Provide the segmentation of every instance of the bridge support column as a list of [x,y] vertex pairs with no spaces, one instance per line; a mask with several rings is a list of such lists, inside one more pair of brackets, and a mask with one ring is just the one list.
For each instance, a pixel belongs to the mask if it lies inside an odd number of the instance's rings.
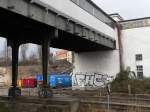
[[43,86],[42,90],[40,94],[40,96],[45,98],[50,97],[52,96],[52,92],[50,87],[48,83],[48,69],[49,55],[50,40],[50,36],[49,38],[50,35],[49,35],[45,37],[42,42],[42,62],[43,76]]
[[12,42],[11,46],[12,48],[12,86],[9,90],[8,96],[16,97],[17,96],[21,96],[21,89],[18,88],[17,85],[18,69],[18,58],[19,48],[19,44],[16,43],[18,42]]
[[43,74],[43,85],[46,86],[47,86],[48,78],[48,67],[49,55],[48,57],[49,53],[49,49],[50,41],[48,38],[46,38],[43,40],[42,47],[42,60]]

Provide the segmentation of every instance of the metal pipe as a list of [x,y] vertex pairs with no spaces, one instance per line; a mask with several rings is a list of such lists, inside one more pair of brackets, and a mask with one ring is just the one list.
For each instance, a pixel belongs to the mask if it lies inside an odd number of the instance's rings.
[[118,39],[119,49],[119,53],[120,67],[120,72],[123,71],[124,71],[125,67],[124,66],[123,55],[123,51],[122,38],[121,39],[122,35],[121,37],[122,31],[121,32],[122,28],[122,27],[120,23],[117,23],[117,27]]

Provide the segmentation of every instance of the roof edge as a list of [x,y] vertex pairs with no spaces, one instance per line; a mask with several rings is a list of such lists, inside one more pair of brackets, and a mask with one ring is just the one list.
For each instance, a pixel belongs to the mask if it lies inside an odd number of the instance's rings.
[[120,23],[133,21],[142,20],[146,19],[150,19],[150,17],[141,17],[143,18],[139,18],[131,19],[127,20],[119,21]]

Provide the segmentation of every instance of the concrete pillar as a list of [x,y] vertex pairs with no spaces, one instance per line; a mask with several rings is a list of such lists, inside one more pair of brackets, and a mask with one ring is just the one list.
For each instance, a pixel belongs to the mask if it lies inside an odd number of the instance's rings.
[[16,42],[12,42],[11,46],[12,48],[12,86],[9,90],[9,94],[7,95],[14,97],[22,95],[21,94],[21,90],[18,88],[17,87],[18,70],[18,60],[19,48],[19,44]]
[[43,83],[44,87],[46,87],[48,82],[48,67],[49,53],[50,40],[47,36],[46,39],[45,37],[42,43],[42,61],[43,75]]
[[47,98],[48,97],[52,97],[52,91],[49,85],[48,84],[48,68],[49,54],[50,40],[50,36],[52,35],[50,35],[46,36],[44,39],[43,37],[42,44],[42,61],[43,75],[43,87],[41,91],[40,92],[40,97]]
[[12,47],[12,85],[13,87],[17,87],[17,83],[18,71],[18,56],[19,46],[15,44],[13,44]]

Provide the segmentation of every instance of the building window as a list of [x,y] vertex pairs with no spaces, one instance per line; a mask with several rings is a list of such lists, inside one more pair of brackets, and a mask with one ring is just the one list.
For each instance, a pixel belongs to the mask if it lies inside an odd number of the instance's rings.
[[143,79],[143,66],[142,65],[138,65],[137,68],[137,76],[139,79]]
[[143,59],[143,58],[142,54],[137,54],[136,57],[136,61],[142,61]]

